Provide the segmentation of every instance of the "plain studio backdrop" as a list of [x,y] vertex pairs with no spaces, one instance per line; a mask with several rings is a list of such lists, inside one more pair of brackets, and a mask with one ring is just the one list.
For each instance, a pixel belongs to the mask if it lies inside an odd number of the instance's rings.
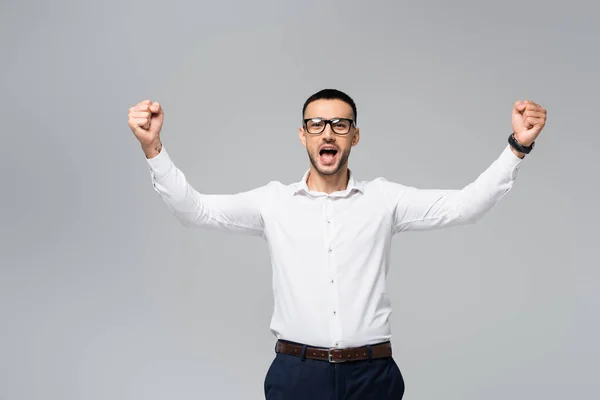
[[393,306],[393,351],[406,380],[406,399],[599,399],[598,360],[600,352],[598,225],[598,81],[600,29],[594,2],[500,1],[496,2],[302,1],[71,1],[2,2],[0,8],[1,75],[1,141],[0,398],[6,400],[262,399],[263,378],[272,359],[275,339],[268,329],[272,311],[271,272],[266,243],[259,239],[200,229],[186,229],[177,222],[153,190],[143,152],[127,125],[127,108],[146,98],[162,102],[166,115],[161,139],[175,162],[196,189],[205,193],[238,193],[275,180],[297,182],[308,167],[308,158],[296,135],[305,98],[328,86],[348,92],[357,101],[362,140],[351,153],[350,166],[361,181],[378,177],[424,188],[463,188],[488,167],[502,151],[511,130],[511,108],[516,100],[531,99],[548,108],[548,121],[534,152],[523,161],[514,189],[477,224],[431,232],[401,234],[395,237],[388,286]]

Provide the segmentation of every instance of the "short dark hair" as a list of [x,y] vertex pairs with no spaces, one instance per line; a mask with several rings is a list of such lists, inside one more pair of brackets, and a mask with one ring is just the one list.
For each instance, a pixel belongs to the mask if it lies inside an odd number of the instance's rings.
[[346,103],[351,106],[354,116],[353,118],[356,124],[357,116],[357,109],[356,105],[354,101],[350,96],[343,92],[339,90],[335,89],[323,89],[310,96],[305,102],[303,106],[302,113],[303,119],[306,108],[309,104],[317,100],[323,99],[332,100],[340,100]]

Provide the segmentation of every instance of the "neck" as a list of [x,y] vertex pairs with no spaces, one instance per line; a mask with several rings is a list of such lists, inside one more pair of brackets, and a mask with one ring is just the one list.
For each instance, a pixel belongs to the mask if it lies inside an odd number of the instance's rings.
[[307,181],[308,188],[312,191],[330,194],[337,191],[342,191],[346,189],[349,181],[349,170],[346,164],[336,173],[332,175],[324,175],[320,173],[311,165]]

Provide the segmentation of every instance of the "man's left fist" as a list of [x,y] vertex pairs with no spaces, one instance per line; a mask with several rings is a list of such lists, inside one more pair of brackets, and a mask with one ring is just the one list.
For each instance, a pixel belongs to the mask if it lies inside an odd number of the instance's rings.
[[536,139],[545,125],[547,112],[546,109],[531,101],[527,100],[523,101],[517,101],[514,105],[512,113],[512,127],[516,138],[519,143],[527,147],[531,145]]

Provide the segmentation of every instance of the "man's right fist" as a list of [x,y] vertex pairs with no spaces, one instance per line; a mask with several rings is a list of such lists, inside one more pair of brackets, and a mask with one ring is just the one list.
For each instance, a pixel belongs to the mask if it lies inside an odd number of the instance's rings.
[[163,123],[164,114],[161,105],[157,102],[153,102],[150,100],[144,100],[129,109],[128,118],[128,123],[130,128],[143,147],[150,146],[159,142],[159,136]]

